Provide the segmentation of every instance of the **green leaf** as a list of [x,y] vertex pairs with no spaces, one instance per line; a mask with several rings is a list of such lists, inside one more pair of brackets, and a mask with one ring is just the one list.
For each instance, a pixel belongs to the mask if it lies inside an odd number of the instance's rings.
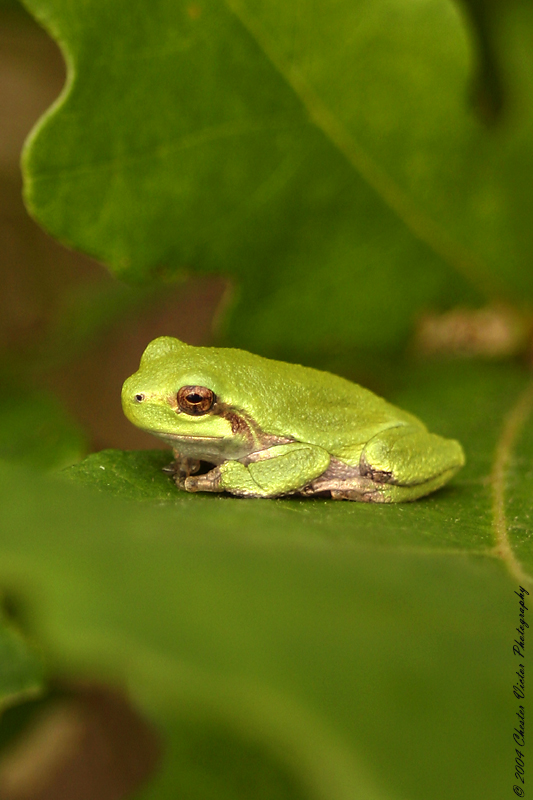
[[[493,557],[421,552],[413,548],[383,549],[344,540],[329,542],[308,534],[305,517],[294,516],[290,531],[259,517],[233,532],[224,521],[226,503],[218,503],[218,515],[207,520],[196,503],[177,515],[172,509],[144,509],[36,483],[30,492],[10,473],[1,476],[17,505],[2,510],[1,574],[16,575],[35,617],[40,640],[56,670],[71,675],[95,673],[102,679],[124,683],[137,703],[164,730],[171,731],[186,707],[196,703],[208,715],[281,754],[298,781],[314,787],[314,796],[333,798],[373,797],[467,798],[476,785],[484,798],[501,798],[506,786],[509,757],[507,746],[513,718],[509,699],[513,664],[509,644],[515,622],[514,583]],[[397,526],[390,524],[392,540],[398,536]],[[37,514],[41,525],[31,527]]]
[[15,387],[4,384],[5,391],[0,399],[0,458],[17,462],[23,462],[41,469],[53,469],[62,468],[80,458],[86,450],[84,438],[78,426],[69,416],[57,399],[49,392],[21,386]]
[[82,461],[64,470],[63,475],[70,479],[128,499],[156,501],[176,501],[177,495],[174,484],[162,471],[163,467],[172,461],[172,452],[163,450],[126,452],[117,450],[105,450],[90,455]]
[[219,272],[235,279],[234,310],[228,331],[233,341],[253,350],[310,352],[324,347],[398,348],[405,340],[414,314],[423,306],[506,296],[521,300],[533,294],[528,216],[531,198],[531,9],[522,3],[508,7],[500,28],[509,90],[518,101],[495,131],[480,123],[468,101],[475,53],[465,19],[451,0],[406,4],[400,0],[343,0],[334,6],[237,0],[212,4],[155,0],[151,4],[96,0],[73,5],[67,0],[26,0],[27,6],[61,44],[70,72],[62,97],[34,130],[25,152],[26,197],[31,212],[54,236],[107,262],[115,272],[131,280],[178,277],[186,271]]
[[[178,493],[160,470],[166,453],[97,454],[69,471],[74,480],[98,484],[100,492],[58,480],[32,479],[13,469],[1,470],[0,539],[0,581],[16,581],[36,638],[55,672],[71,677],[90,675],[125,687],[135,703],[159,728],[167,743],[162,768],[138,798],[171,798],[182,790],[192,798],[247,797],[245,775],[256,774],[258,797],[394,800],[398,797],[466,800],[474,795],[499,800],[512,790],[513,736],[518,705],[512,693],[518,662],[511,649],[518,620],[518,585],[531,591],[531,528],[533,392],[527,376],[515,368],[467,366],[413,369],[400,400],[440,433],[458,435],[467,450],[468,465],[446,489],[412,504],[385,506],[311,499],[264,501]],[[111,493],[136,495],[143,504],[112,497]]]
[[12,627],[7,625],[4,621],[0,621],[0,713],[7,706],[36,694],[43,688],[43,665],[41,657],[31,648],[20,634]]
[[214,718],[212,713],[197,713],[188,717],[184,716],[165,728],[167,757],[162,771],[152,783],[135,795],[135,800],[173,800],[179,788],[179,796],[192,800],[280,800],[303,800],[309,798],[309,792],[300,776],[296,776],[289,759],[283,757],[271,743],[260,740],[238,726],[229,724],[227,719]]

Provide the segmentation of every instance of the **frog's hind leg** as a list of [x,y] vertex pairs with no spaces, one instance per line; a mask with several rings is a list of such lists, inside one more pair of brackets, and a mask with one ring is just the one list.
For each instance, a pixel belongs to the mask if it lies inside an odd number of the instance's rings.
[[[379,433],[365,445],[360,458],[360,484],[353,487],[353,496],[342,495],[348,499],[359,499],[371,502],[399,502],[417,499],[443,486],[464,464],[464,454],[461,446],[457,441],[444,438],[428,432],[425,428],[410,426],[399,426]],[[370,485],[364,486],[365,481],[369,481]]]
[[338,490],[332,489],[330,493],[332,498],[371,503],[396,503],[414,501],[440,488],[451,479],[457,470],[453,469],[446,471],[433,479],[417,485],[405,486],[390,484],[378,483],[368,479],[360,478],[353,482],[353,486]]

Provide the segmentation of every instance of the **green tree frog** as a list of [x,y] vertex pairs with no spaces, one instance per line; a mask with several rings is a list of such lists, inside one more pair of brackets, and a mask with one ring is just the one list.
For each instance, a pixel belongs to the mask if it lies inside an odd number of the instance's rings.
[[422,421],[348,380],[316,369],[272,360],[236,349],[190,346],[172,337],[160,337],[149,344],[141,359],[139,370],[125,381],[122,392],[123,409],[130,422],[160,438],[173,448],[175,460],[168,469],[179,488],[189,492],[227,492],[240,497],[274,498],[286,495],[319,496],[358,501],[387,503],[415,500],[443,486],[465,463],[461,444],[428,432]]

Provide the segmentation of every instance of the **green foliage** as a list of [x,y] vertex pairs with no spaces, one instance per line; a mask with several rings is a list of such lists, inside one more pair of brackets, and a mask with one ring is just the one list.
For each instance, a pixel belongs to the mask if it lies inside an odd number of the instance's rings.
[[162,471],[163,467],[172,461],[171,451],[132,451],[104,450],[89,456],[81,462],[72,466],[62,473],[69,479],[92,486],[101,490],[127,499],[155,501],[176,501],[177,495],[173,483]]
[[6,389],[5,395],[0,398],[0,458],[27,463],[41,469],[62,468],[80,458],[86,452],[84,438],[78,426],[71,420],[55,397],[49,392],[35,390],[20,386],[16,388],[4,385]]
[[[206,732],[224,723],[280,758],[313,797],[469,797],[476,786],[485,798],[500,798],[506,789],[513,666],[509,645],[517,614],[513,592],[517,584],[493,553],[486,523],[457,524],[453,550],[449,544],[453,495],[462,486],[451,487],[439,497],[404,507],[374,508],[358,504],[296,501],[255,501],[181,496],[174,506],[147,508],[36,480],[3,469],[2,481],[16,502],[0,514],[3,531],[0,574],[16,575],[30,608],[40,605],[36,633],[57,671],[82,675],[89,665],[100,678],[125,684],[139,705],[167,734],[174,749],[175,727],[196,703],[206,718]],[[488,490],[472,471],[463,481],[463,509],[488,505]],[[175,773],[166,794],[147,794],[154,797],[174,796],[180,779]],[[425,524],[417,539],[410,531],[421,512]],[[175,768],[171,748],[160,781]],[[474,553],[468,534],[476,536]]]
[[[533,293],[530,216],[533,180],[531,7],[517,0],[500,9],[470,0],[471,15],[484,28],[474,33],[461,7],[447,0],[341,0],[335,3],[177,0],[84,0],[24,0],[28,8],[59,41],[69,68],[66,90],[32,133],[24,153],[25,195],[32,214],[53,236],[107,262],[115,274],[142,287],[90,292],[71,298],[32,356],[33,364],[15,370],[32,388],[4,391],[0,410],[0,584],[23,602],[19,626],[38,645],[51,675],[119,685],[164,738],[162,769],[134,796],[141,800],[245,800],[355,800],[503,798],[512,791],[515,669],[512,643],[518,618],[518,585],[532,589],[533,391],[526,369],[516,364],[417,364],[405,355],[405,343],[417,314],[425,310],[512,299],[526,311]],[[193,272],[229,275],[235,291],[224,334],[230,343],[311,363],[339,363],[353,376],[365,363],[371,388],[387,387],[387,398],[424,419],[432,431],[461,440],[468,463],[448,487],[414,504],[381,506],[317,499],[250,500],[180,493],[162,470],[171,452],[104,450],[50,478],[38,472],[74,461],[84,447],[77,429],[39,382],[46,365],[73,361],[111,325],[168,285]],[[9,625],[0,627],[0,703],[22,698],[42,684],[41,661]],[[361,358],[347,367],[349,352]]]
[[0,625],[0,714],[6,706],[35,694],[43,689],[43,665],[40,657],[28,645],[20,634],[12,627],[1,620]]
[[[36,497],[21,485],[20,509],[2,564],[10,563],[10,550],[33,553],[24,565],[28,590],[36,573],[44,580],[49,629],[40,633],[60,670],[75,671],[90,662],[100,675],[125,683],[147,714],[165,731],[168,748],[164,769],[143,797],[173,797],[177,786],[188,788],[192,797],[222,797],[229,780],[232,797],[249,796],[235,782],[248,762],[250,741],[266,759],[257,761],[257,781],[264,781],[265,797],[285,797],[286,781],[269,793],[273,776],[292,774],[294,796],[394,798],[468,798],[474,791],[496,800],[507,791],[510,754],[508,740],[514,725],[512,640],[518,606],[513,593],[520,582],[530,581],[517,562],[531,563],[530,499],[533,488],[531,423],[516,426],[513,441],[506,438],[517,408],[531,411],[533,392],[519,369],[469,367],[411,371],[412,388],[396,398],[440,433],[460,435],[469,463],[451,485],[430,498],[410,504],[384,507],[313,499],[261,501],[179,493],[161,470],[170,452],[124,453],[109,451],[93,455],[67,472],[72,480],[100,489],[101,497],[38,484]],[[207,753],[200,771],[193,749],[184,747],[192,727]],[[111,503],[109,493],[154,503],[152,508]],[[48,518],[57,491],[64,497],[59,518]],[[38,534],[24,534],[37,507],[41,522]],[[73,514],[80,520],[74,537],[69,529]],[[505,498],[502,518],[497,510],[499,496]],[[230,752],[220,756],[220,735]],[[510,459],[515,446],[521,456]]]
[[99,0],[73,5],[67,0],[27,0],[27,5],[60,42],[69,64],[69,79],[61,100],[34,131],[25,153],[26,197],[32,213],[53,235],[100,258],[125,279],[172,278],[187,270],[219,272],[234,278],[238,290],[228,330],[231,340],[251,350],[297,352],[327,347],[396,348],[404,342],[414,313],[423,305],[483,300],[489,297],[531,297],[533,290],[528,213],[531,202],[531,48],[531,8],[512,5],[502,24],[510,95],[530,98],[509,108],[498,126],[490,129],[478,119],[468,98],[474,78],[475,45],[459,8],[448,0],[435,0],[407,5],[401,0],[344,0],[333,5],[230,0],[226,5],[158,0],[149,4]]

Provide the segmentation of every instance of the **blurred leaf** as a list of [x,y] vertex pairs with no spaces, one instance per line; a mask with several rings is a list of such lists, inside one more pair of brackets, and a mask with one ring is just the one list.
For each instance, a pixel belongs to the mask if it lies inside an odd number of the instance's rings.
[[178,792],[180,797],[192,800],[305,800],[311,796],[300,776],[295,775],[290,759],[285,758],[266,742],[254,739],[249,730],[245,732],[229,725],[227,721],[200,714],[192,717],[178,719],[166,726],[166,743],[167,757],[162,773],[150,784],[134,795],[134,800],[173,800]]
[[78,427],[55,397],[45,390],[15,388],[11,386],[0,399],[0,458],[23,462],[42,469],[62,468],[80,458],[86,450],[84,438]]
[[0,11],[2,13],[15,11],[17,14],[25,16],[27,15],[26,9],[23,6],[19,0],[0,0]]
[[[58,481],[28,480],[22,472],[3,470],[0,485],[7,498],[0,505],[0,579],[8,575],[33,611],[31,628],[56,672],[123,684],[137,704],[166,734],[166,758],[161,772],[138,798],[171,798],[184,786],[193,798],[226,796],[253,753],[260,753],[256,781],[281,785],[257,797],[363,798],[466,799],[477,793],[488,800],[498,800],[507,793],[512,752],[509,743],[517,708],[511,691],[517,667],[510,647],[519,609],[514,591],[530,577],[523,571],[531,564],[532,424],[533,392],[526,375],[514,368],[487,366],[414,368],[406,377],[406,389],[397,399],[440,433],[457,435],[465,445],[469,463],[452,484],[429,498],[409,504],[383,507],[325,500],[242,500],[221,496],[190,495],[163,489],[165,453],[97,454],[69,472],[74,479],[99,485],[100,493]],[[152,507],[113,498],[110,492],[154,498]],[[220,768],[222,742],[236,750]],[[233,796],[252,796],[236,785]]]
[[42,689],[43,675],[43,666],[41,658],[31,649],[20,634],[0,619],[0,714],[4,707],[28,697],[34,695]]
[[73,6],[68,0],[26,0],[28,7],[59,41],[69,65],[69,80],[59,103],[45,116],[30,138],[25,154],[26,196],[31,213],[55,236],[107,262],[119,275],[132,280],[183,275],[184,269],[233,275],[236,286],[230,338],[251,350],[311,352],[318,347],[400,348],[419,306],[477,302],[486,297],[532,298],[532,247],[527,215],[532,201],[532,10],[527,4],[510,6],[501,26],[514,105],[496,133],[477,119],[469,101],[474,59],[467,25],[457,6],[448,0],[406,4],[400,0],[345,0],[334,5],[229,0],[227,4],[157,0],[149,4],[93,0]]
[[129,316],[139,315],[162,297],[162,289],[143,287],[132,287],[116,282],[106,282],[81,285],[63,295],[61,306],[45,337],[39,343],[36,362],[37,369],[56,364],[67,363],[87,350],[91,349],[103,334]]
[[475,108],[482,121],[489,125],[495,124],[507,110],[506,105],[509,99],[508,94],[509,87],[505,85],[505,77],[499,57],[497,35],[502,16],[505,12],[499,0],[460,0],[465,9],[470,17],[476,42],[477,68],[472,87],[472,99]]
[[[344,541],[329,545],[307,535],[305,518],[294,519],[286,532],[255,515],[255,524],[235,532],[220,530],[190,503],[188,513],[171,514],[169,509],[140,509],[65,490],[39,486],[24,491],[13,475],[5,475],[6,486],[18,504],[0,515],[10,523],[2,540],[1,572],[17,574],[28,602],[38,608],[38,634],[56,670],[123,681],[146,713],[170,733],[186,707],[196,702],[247,736],[280,753],[311,796],[335,798],[372,797],[469,798],[475,785],[485,798],[501,798],[506,785],[508,761],[507,742],[512,713],[509,697],[513,665],[507,647],[514,620],[513,583],[492,557],[445,556],[401,547],[387,551]],[[392,541],[399,535],[393,522],[390,526]],[[30,522],[38,515],[40,524],[32,531]],[[226,504],[219,504],[219,519]]]

